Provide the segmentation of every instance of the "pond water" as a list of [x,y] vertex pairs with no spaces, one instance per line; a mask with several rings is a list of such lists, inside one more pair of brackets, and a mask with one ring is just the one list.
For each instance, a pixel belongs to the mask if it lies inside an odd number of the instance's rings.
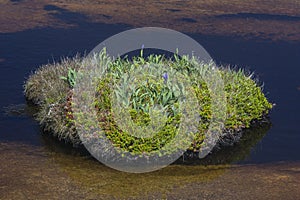
[[[263,82],[265,94],[271,102],[276,104],[270,115],[270,123],[247,130],[240,143],[213,153],[205,159],[200,161],[185,161],[181,158],[175,164],[157,172],[141,175],[135,175],[115,171],[104,166],[94,160],[83,150],[77,150],[68,145],[61,143],[41,132],[39,125],[30,115],[32,108],[26,104],[23,92],[23,84],[27,77],[42,64],[51,63],[67,56],[71,57],[79,53],[83,54],[90,51],[96,45],[108,37],[125,30],[131,29],[132,25],[122,24],[107,24],[88,21],[85,15],[63,10],[60,15],[54,16],[68,23],[76,23],[76,27],[61,28],[45,27],[0,34],[0,70],[2,77],[0,81],[1,98],[0,103],[1,112],[0,117],[0,151],[1,155],[0,166],[1,175],[0,188],[0,199],[45,198],[60,198],[64,197],[89,199],[113,197],[134,197],[141,198],[140,195],[147,195],[151,198],[184,198],[184,194],[195,198],[217,198],[223,195],[224,199],[228,198],[241,197],[249,198],[251,193],[256,192],[259,197],[279,198],[288,195],[292,199],[300,193],[295,189],[299,186],[300,136],[299,126],[300,118],[300,39],[292,41],[275,41],[252,37],[245,38],[233,36],[206,35],[188,31],[184,32],[201,44],[219,64],[229,64],[255,72],[256,76]],[[284,15],[255,15],[254,14],[220,15],[220,19],[237,18],[252,18],[274,20],[278,18],[286,23],[298,21],[300,16],[289,17]],[[259,196],[261,192],[268,192],[268,183],[272,188],[273,194],[266,196]],[[245,192],[249,185],[257,184],[253,190]],[[46,10],[58,10],[56,6],[47,6]],[[221,187],[225,193],[211,188]],[[189,18],[181,18],[188,22],[194,21]],[[281,189],[289,183],[289,189]],[[255,175],[257,179],[251,177]]]

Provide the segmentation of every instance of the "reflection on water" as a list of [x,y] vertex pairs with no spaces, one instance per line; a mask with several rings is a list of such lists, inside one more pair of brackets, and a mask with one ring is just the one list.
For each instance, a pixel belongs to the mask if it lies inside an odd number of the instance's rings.
[[12,116],[19,117],[34,117],[34,114],[37,113],[38,109],[38,107],[28,102],[25,104],[10,105],[3,107],[4,114],[9,117],[14,117]]
[[[36,177],[44,177],[48,185],[48,190],[52,190],[56,188],[51,184],[55,182],[60,185],[61,189],[68,190],[73,187],[76,187],[76,192],[72,195],[77,196],[77,192],[88,191],[86,195],[92,195],[93,198],[99,195],[103,198],[109,198],[113,196],[116,198],[135,197],[141,198],[145,194],[154,196],[160,198],[172,193],[173,188],[181,188],[192,183],[195,185],[200,185],[204,183],[209,183],[223,176],[232,169],[230,164],[246,158],[249,154],[251,150],[261,139],[267,132],[270,127],[270,123],[264,123],[253,128],[244,131],[243,136],[238,144],[220,149],[215,151],[204,159],[188,158],[186,157],[180,158],[172,165],[158,171],[145,174],[131,174],[114,170],[103,165],[96,160],[87,152],[83,146],[75,148],[70,144],[60,142],[55,138],[51,137],[49,133],[41,133],[40,139],[43,145],[40,147],[33,147],[28,145],[13,143],[0,143],[0,151],[6,161],[5,164],[0,165],[3,172],[2,178],[3,183],[6,187],[15,182],[20,178],[25,178],[31,183],[37,182]],[[24,113],[33,116],[32,106],[17,105],[11,106],[5,111],[12,116],[24,116]],[[21,189],[26,191],[27,186],[19,186]],[[11,194],[14,198],[16,194],[12,192]],[[38,165],[31,169],[33,165]],[[15,174],[16,170],[19,173]],[[16,190],[19,188],[15,186]],[[38,191],[42,194],[44,192]]]
[[[231,146],[219,147],[213,150],[211,154],[202,159],[198,159],[197,155],[186,154],[177,160],[174,164],[187,165],[224,165],[228,164],[237,163],[246,159],[250,155],[251,151],[262,139],[268,131],[272,125],[268,122],[265,122],[254,127],[243,131],[243,135],[238,143]],[[74,148],[71,144],[67,144],[63,142],[59,142],[56,138],[54,138],[47,133],[43,133],[41,139],[43,141],[45,148],[51,152],[77,156],[91,157],[89,153],[88,153],[83,146],[81,146]]]
[[251,128],[242,131],[242,136],[238,143],[231,146],[219,147],[206,157],[202,159],[190,159],[188,158],[183,161],[179,159],[176,163],[198,164],[201,165],[213,165],[226,164],[239,163],[247,160],[251,153],[251,152],[256,146],[263,138],[268,132],[271,127],[271,122],[265,122],[260,124],[255,125]]
[[221,176],[230,168],[230,164],[244,159],[249,155],[251,150],[262,138],[267,132],[270,127],[270,123],[266,123],[251,129],[245,130],[241,142],[235,145],[215,151],[204,159],[188,158],[180,158],[170,166],[158,171],[145,174],[130,174],[113,170],[108,168],[92,158],[89,154],[83,147],[75,148],[58,141],[47,134],[43,134],[42,140],[48,153],[62,171],[66,172],[70,178],[83,187],[88,188],[92,191],[99,194],[113,194],[120,197],[131,196],[154,192],[165,194],[170,188],[179,187],[191,183],[201,184],[203,182],[209,182]]
[[[202,159],[198,159],[197,155],[188,154],[188,153],[179,158],[174,164],[211,165],[230,164],[245,160],[250,155],[251,151],[257,144],[266,135],[268,131],[271,127],[271,123],[269,121],[265,121],[260,123],[252,125],[252,128],[246,129],[242,131],[242,136],[238,142],[230,146],[218,146],[213,150],[211,154]],[[87,150],[81,145],[75,147],[71,144],[60,141],[56,138],[52,137],[51,133],[41,132],[40,138],[43,146],[48,150],[46,151],[69,155],[91,157]],[[11,117],[15,116],[20,117],[34,117],[35,113],[38,111],[38,107],[34,105],[27,101],[27,104],[11,105],[4,108],[4,111],[6,115]]]

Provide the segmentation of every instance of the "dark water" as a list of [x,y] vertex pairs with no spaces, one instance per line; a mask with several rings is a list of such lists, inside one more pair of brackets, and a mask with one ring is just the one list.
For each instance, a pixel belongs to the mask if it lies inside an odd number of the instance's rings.
[[[243,138],[241,143],[229,148],[225,152],[220,151],[217,157],[221,159],[225,154],[229,162],[250,163],[263,163],[281,161],[300,161],[300,133],[299,129],[300,115],[300,89],[300,42],[279,42],[265,41],[254,38],[246,40],[239,38],[191,34],[187,33],[204,47],[218,63],[235,65],[255,72],[256,76],[264,83],[264,90],[267,97],[270,101],[277,104],[270,114],[271,125],[266,125],[262,128],[255,128]],[[24,115],[6,115],[4,107],[11,105],[25,104],[22,85],[29,75],[42,64],[58,61],[63,57],[71,57],[79,53],[83,54],[88,52],[105,39],[119,32],[133,28],[125,24],[117,24],[113,25],[88,22],[85,16],[60,9],[60,14],[55,14],[61,19],[67,22],[77,23],[77,27],[65,29],[43,28],[12,33],[0,34],[0,41],[1,75],[0,84],[1,98],[0,105],[2,109],[0,117],[0,141],[19,142],[39,146],[45,146],[51,150],[60,149],[64,152],[68,151],[59,144],[41,133],[39,126],[31,117]],[[246,150],[242,155],[231,155],[230,152],[240,152]],[[56,6],[46,6],[46,10],[57,10]],[[257,17],[251,15],[247,16],[242,15],[236,17]],[[275,16],[259,16],[275,18]],[[193,19],[185,18],[184,20],[190,21]],[[248,137],[251,133],[254,136]]]

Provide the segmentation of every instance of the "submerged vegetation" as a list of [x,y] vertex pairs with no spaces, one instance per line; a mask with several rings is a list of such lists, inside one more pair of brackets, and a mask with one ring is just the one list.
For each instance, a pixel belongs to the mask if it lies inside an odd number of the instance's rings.
[[[200,63],[200,68],[195,65],[195,60],[186,56],[180,57],[175,55],[173,59],[168,59],[161,55],[151,55],[146,58],[140,56],[130,59],[126,58],[109,61],[105,76],[97,79],[95,96],[90,97],[93,101],[93,105],[96,111],[98,120],[97,124],[105,133],[114,146],[134,154],[155,152],[159,150],[177,135],[182,117],[180,99],[186,94],[192,91],[196,97],[199,110],[195,110],[200,117],[197,133],[193,134],[193,140],[187,150],[197,152],[203,144],[206,132],[212,119],[211,92],[204,78],[214,66],[210,64]],[[61,140],[64,140],[76,145],[81,143],[76,129],[72,107],[74,92],[74,85],[76,88],[76,78],[82,74],[85,69],[82,65],[84,59],[77,57],[71,59],[64,59],[60,63],[50,64],[40,67],[35,73],[30,76],[25,85],[25,94],[27,99],[40,107],[36,117],[45,130]],[[267,116],[268,112],[272,107],[262,92],[262,89],[252,75],[240,69],[236,70],[228,67],[221,67],[216,69],[224,83],[224,92],[226,103],[226,114],[222,134],[219,139],[219,144],[229,144],[236,141],[241,130],[250,127],[252,123],[262,120]],[[128,83],[131,71],[139,69],[142,73],[150,70],[157,71],[156,78],[151,76],[143,76],[144,80],[137,83],[135,87]],[[162,124],[151,137],[139,137],[129,132],[147,132],[149,128],[154,126],[158,123]],[[184,82],[187,78],[191,83],[191,87],[187,88],[182,84],[175,84],[171,82],[172,77],[178,78],[179,82]],[[127,108],[120,113],[112,108],[115,102],[119,102]],[[168,66],[168,70],[161,71],[152,66]],[[122,86],[131,87],[131,92],[126,91]],[[107,59],[105,52],[99,57]],[[127,123],[130,118],[131,124]]]

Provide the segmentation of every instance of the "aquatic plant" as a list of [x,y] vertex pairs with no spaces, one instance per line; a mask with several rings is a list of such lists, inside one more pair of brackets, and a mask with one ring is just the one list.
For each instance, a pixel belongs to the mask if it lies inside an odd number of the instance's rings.
[[[189,150],[197,152],[201,147],[212,116],[211,95],[207,85],[203,78],[212,66],[203,63],[199,69],[193,65],[193,59],[186,56],[181,57],[174,55],[174,59],[168,59],[161,55],[151,55],[146,58],[142,57],[142,53],[138,57],[119,59],[109,63],[106,76],[98,80],[94,102],[100,127],[115,146],[128,152],[135,153],[150,152],[158,150],[172,139],[177,133],[181,117],[178,100],[187,89],[179,85],[169,84],[170,78],[175,77],[178,73],[183,74],[183,79],[189,79],[192,83],[192,89],[195,93],[200,106],[198,112],[201,118],[198,129]],[[77,133],[72,113],[72,102],[73,92],[72,88],[76,82],[75,78],[82,61],[79,57],[72,59],[66,59],[59,63],[43,66],[30,76],[25,85],[25,97],[39,106],[40,110],[37,114],[37,118],[46,130],[60,139],[76,144],[81,144]],[[242,70],[236,70],[229,67],[220,67],[218,69],[224,82],[224,90],[227,103],[225,126],[219,142],[224,144],[229,142],[225,138],[245,128],[249,128],[252,123],[264,119],[272,107],[262,92],[262,89],[253,78],[253,74],[249,74]],[[120,129],[116,122],[117,118],[112,107],[113,96],[120,102],[128,107],[127,112],[135,125],[143,128],[162,116],[163,126],[150,138],[139,138],[128,133],[131,125],[124,125],[125,131]],[[149,65],[167,66],[171,69],[158,74],[159,80],[151,78],[151,76],[145,78],[143,82],[139,82],[130,95],[125,93],[123,88],[118,86],[126,85],[129,79],[121,78],[135,69],[149,70]],[[157,106],[163,110],[162,115],[155,112]],[[101,57],[106,59],[106,54]]]

